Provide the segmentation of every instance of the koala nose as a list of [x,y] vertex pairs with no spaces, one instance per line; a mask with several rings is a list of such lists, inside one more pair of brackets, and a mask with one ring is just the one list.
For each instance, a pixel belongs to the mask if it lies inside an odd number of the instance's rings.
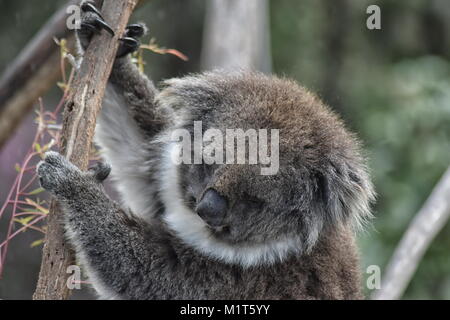
[[227,200],[216,191],[213,189],[208,189],[204,194],[202,198],[198,204],[196,208],[197,213],[208,225],[216,227],[221,226],[227,212]]

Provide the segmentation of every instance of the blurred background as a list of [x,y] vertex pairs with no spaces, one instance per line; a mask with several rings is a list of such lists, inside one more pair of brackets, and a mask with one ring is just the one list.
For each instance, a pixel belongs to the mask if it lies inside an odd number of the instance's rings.
[[[385,1],[347,0],[272,0],[267,3],[269,37],[265,38],[272,55],[260,69],[293,78],[316,93],[344,118],[349,128],[358,134],[364,144],[379,199],[374,207],[375,218],[372,226],[359,236],[363,272],[370,265],[379,265],[382,272],[404,232],[450,163],[450,1],[444,0]],[[155,81],[199,71],[206,63],[202,50],[208,37],[205,31],[208,0],[151,0],[137,10],[131,21],[144,21],[160,46],[177,49],[189,57],[189,61],[185,62],[171,55],[160,55],[145,51],[146,72]],[[38,30],[67,1],[61,0],[31,1],[24,0],[0,0],[0,75]],[[31,243],[43,237],[31,229],[13,239],[10,243],[3,276],[0,280],[0,299],[30,299],[35,288],[39,269],[42,246],[30,247]],[[429,247],[404,295],[403,299],[450,299],[450,226],[448,222]],[[17,173],[14,169],[15,164],[21,162],[30,146],[36,127],[33,121],[35,114],[32,110],[0,150],[0,206],[4,202]],[[381,30],[368,30],[366,26],[367,8],[371,3],[381,7]],[[61,98],[61,91],[56,85],[43,98],[45,107],[52,110]],[[84,290],[75,294],[74,298],[90,298],[90,293]],[[6,230],[7,214],[0,221],[0,234]],[[231,30],[222,29],[224,40]],[[234,43],[221,43],[226,47],[232,48]]]

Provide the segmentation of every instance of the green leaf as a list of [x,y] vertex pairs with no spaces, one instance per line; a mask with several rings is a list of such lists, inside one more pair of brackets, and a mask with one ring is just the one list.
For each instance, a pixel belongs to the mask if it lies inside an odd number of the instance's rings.
[[37,202],[34,201],[28,198],[25,199],[26,203],[32,206],[41,212],[45,214],[48,214],[48,209],[43,207],[40,203],[39,199],[37,199]]
[[57,86],[61,89],[64,90],[67,88],[67,84],[63,82],[57,82]]
[[45,190],[41,187],[38,188],[34,190],[27,194],[30,195],[35,195],[40,193],[44,191]]
[[38,240],[37,240],[31,243],[30,247],[32,248],[40,245],[43,244],[44,240],[45,239],[40,239]]
[[17,218],[13,220],[23,225],[24,226],[26,226],[35,216],[32,215],[24,218]]

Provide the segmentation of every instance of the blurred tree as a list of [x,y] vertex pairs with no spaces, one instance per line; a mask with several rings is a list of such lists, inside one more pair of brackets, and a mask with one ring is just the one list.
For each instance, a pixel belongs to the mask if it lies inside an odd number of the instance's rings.
[[271,72],[270,32],[269,27],[268,5],[267,0],[249,0],[245,1],[235,0],[212,0],[208,2],[205,18],[204,34],[202,46],[202,68],[207,70],[217,68],[226,68],[237,69],[241,68],[257,70],[267,73]]

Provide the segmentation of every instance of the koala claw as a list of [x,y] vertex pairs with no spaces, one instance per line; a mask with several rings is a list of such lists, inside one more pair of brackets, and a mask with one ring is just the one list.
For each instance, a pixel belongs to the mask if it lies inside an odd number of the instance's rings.
[[103,29],[105,30],[113,36],[115,35],[114,31],[112,29],[104,20],[100,19],[95,19],[95,26],[101,29]]
[[133,52],[134,52],[139,49],[140,43],[139,41],[131,37],[126,37],[124,38],[120,38],[119,40],[121,43],[118,50],[117,57],[121,57]]
[[138,24],[131,24],[126,27],[126,35],[127,37],[138,38],[144,36],[147,31],[147,29],[145,25],[141,23],[136,23]]
[[[93,35],[103,30],[105,30],[113,36],[115,34],[113,30],[105,21],[99,10],[95,7],[95,3],[91,1],[85,1],[81,4],[82,14],[81,25],[77,32],[78,37],[82,50],[86,50],[90,43]],[[147,27],[141,23],[135,23],[127,26],[123,35],[119,40],[120,43],[116,57],[120,58],[138,50],[140,46],[140,42],[138,39],[147,33]]]
[[140,42],[138,39],[146,34],[147,30],[146,26],[140,23],[138,24],[131,24],[126,27],[124,36],[118,40],[121,42],[117,54],[118,58],[125,56],[130,53],[134,52],[138,50],[140,46]]
[[100,32],[102,29],[105,30],[113,36],[115,34],[113,30],[105,21],[99,10],[95,7],[93,2],[88,1],[84,1],[81,6],[82,12],[81,27],[77,31],[83,50],[85,50],[89,44],[93,35],[94,34]]
[[97,162],[94,166],[89,169],[90,174],[96,179],[96,181],[100,183],[104,181],[109,175],[111,171],[111,166],[108,164],[101,162]]
[[95,3],[91,1],[86,1],[81,4],[81,8],[83,12],[90,12],[94,13],[99,16],[103,21],[104,19],[99,10],[95,7]]
[[82,22],[82,28],[87,28],[90,32],[94,32],[99,31],[103,29],[110,33],[113,37],[115,34],[112,29],[105,21],[105,20],[99,11],[92,2],[88,1],[82,3],[81,8],[84,13],[90,13],[90,15],[88,14],[89,19],[85,19],[87,20]]

